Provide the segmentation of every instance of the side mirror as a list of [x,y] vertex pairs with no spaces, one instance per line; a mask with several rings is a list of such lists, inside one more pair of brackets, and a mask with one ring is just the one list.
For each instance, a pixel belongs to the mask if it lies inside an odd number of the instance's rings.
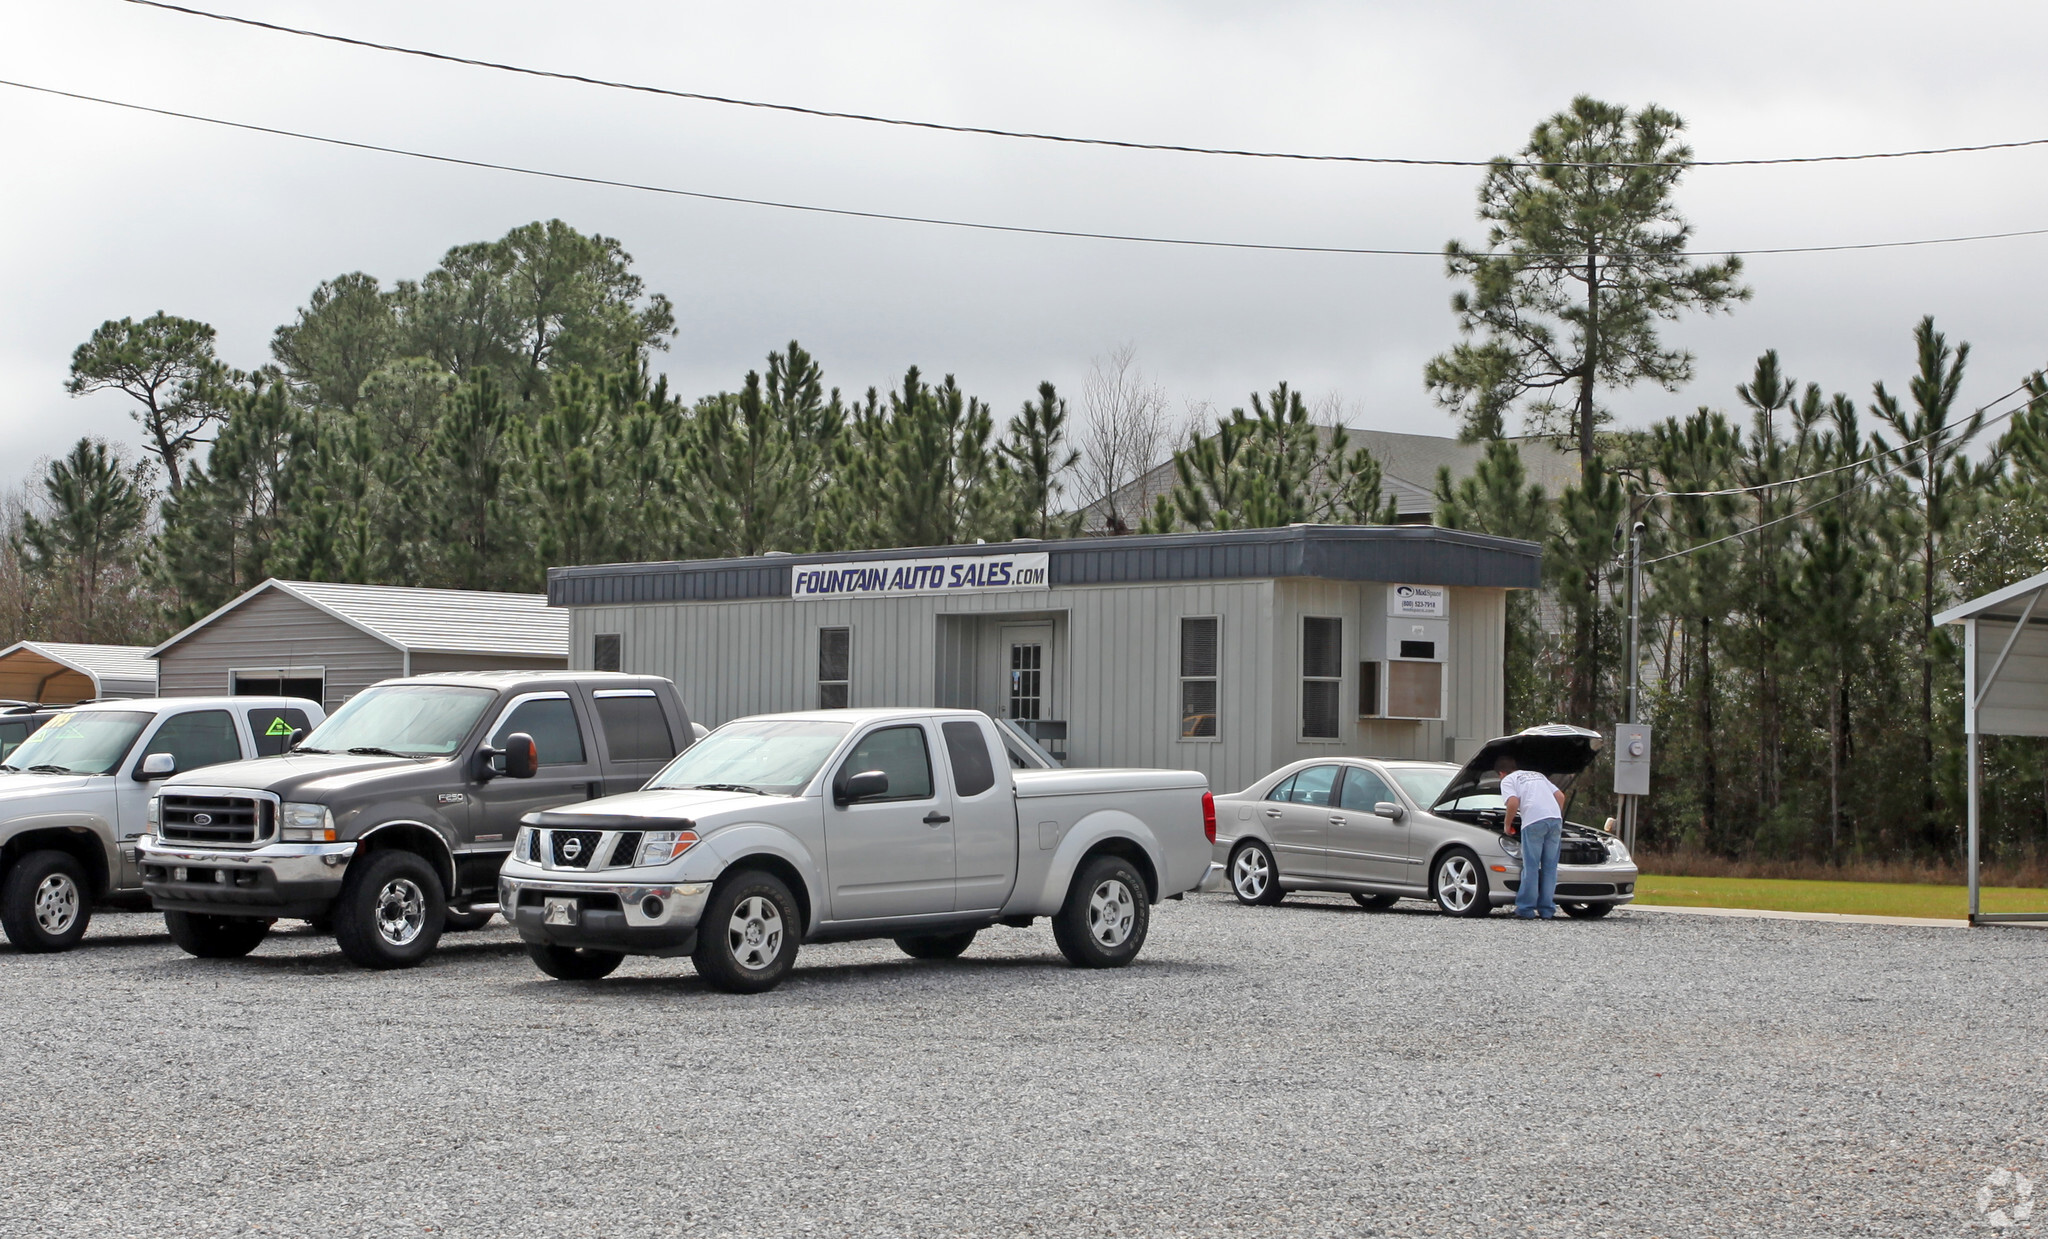
[[889,776],[879,769],[857,773],[847,777],[835,787],[834,799],[836,804],[843,806],[861,800],[884,795],[889,791]]
[[176,773],[176,760],[173,754],[162,752],[146,754],[134,777],[137,782],[145,782],[170,776]]
[[517,779],[529,779],[535,776],[539,765],[536,742],[529,733],[513,733],[507,737],[503,752],[505,759],[505,775]]
[[1397,803],[1391,802],[1379,802],[1374,807],[1374,813],[1379,816],[1397,822],[1403,820],[1406,815],[1406,809]]
[[283,752],[289,753],[298,748],[308,734],[305,728],[293,728],[285,740]]

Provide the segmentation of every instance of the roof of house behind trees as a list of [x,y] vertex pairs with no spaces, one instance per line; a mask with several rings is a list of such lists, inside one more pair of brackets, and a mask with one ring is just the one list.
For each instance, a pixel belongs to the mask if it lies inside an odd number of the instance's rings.
[[[1435,512],[1434,489],[1439,468],[1449,466],[1455,479],[1468,476],[1485,453],[1486,442],[1464,443],[1450,437],[1345,428],[1352,448],[1366,447],[1383,469],[1382,497],[1393,497],[1402,523],[1429,523]],[[1544,438],[1515,438],[1530,482],[1543,486],[1546,497],[1554,500],[1566,487],[1578,483],[1579,471],[1577,457]],[[1171,457],[1115,492],[1116,509],[1133,530],[1149,515],[1157,496],[1171,494],[1177,477]],[[1108,533],[1109,500],[1097,500],[1083,508],[1083,533]],[[1335,428],[1323,426],[1317,428],[1327,445]]]
[[280,580],[270,579],[253,588],[148,652],[155,659],[195,632],[205,628],[260,595],[273,591],[284,593],[401,651],[566,658],[569,641],[568,617],[548,608],[545,595]]

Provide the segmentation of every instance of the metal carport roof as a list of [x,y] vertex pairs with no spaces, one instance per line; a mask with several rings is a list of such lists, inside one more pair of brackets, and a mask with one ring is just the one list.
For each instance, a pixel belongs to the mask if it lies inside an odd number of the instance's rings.
[[154,696],[157,686],[157,668],[146,647],[55,642],[21,641],[0,651],[0,699],[47,702],[53,694],[67,702],[104,697],[136,698]]

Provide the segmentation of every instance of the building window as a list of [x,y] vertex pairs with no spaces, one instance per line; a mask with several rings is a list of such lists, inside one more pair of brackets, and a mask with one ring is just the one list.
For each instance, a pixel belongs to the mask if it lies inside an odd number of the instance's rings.
[[1043,697],[1043,645],[1035,642],[1013,642],[1010,647],[1009,717],[1014,720],[1038,720],[1042,717]]
[[1220,618],[1213,617],[1184,617],[1180,622],[1179,674],[1180,678],[1181,734],[1182,739],[1215,738],[1218,734],[1218,680]]
[[1341,679],[1341,619],[1332,617],[1305,617],[1303,621],[1301,663],[1302,737],[1309,739],[1339,739]]
[[1373,661],[1364,661],[1359,664],[1359,717],[1364,718],[1378,717],[1382,714],[1380,685],[1381,664]]
[[592,669],[601,672],[617,672],[621,670],[621,636],[617,634],[598,634],[594,636]]
[[818,700],[820,709],[847,708],[849,704],[850,664],[850,628],[836,627],[819,629]]

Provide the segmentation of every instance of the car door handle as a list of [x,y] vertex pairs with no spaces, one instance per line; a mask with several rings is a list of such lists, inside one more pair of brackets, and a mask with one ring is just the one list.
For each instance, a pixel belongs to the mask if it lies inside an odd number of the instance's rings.
[[1332,824],[1345,824],[1347,820],[1344,816],[1336,814],[1331,814],[1327,820]]
[[1275,809],[1265,810],[1265,815],[1270,818],[1278,818],[1282,815],[1280,811]]
[[925,824],[932,826],[942,825],[951,821],[950,817],[933,811],[929,813],[922,819]]

